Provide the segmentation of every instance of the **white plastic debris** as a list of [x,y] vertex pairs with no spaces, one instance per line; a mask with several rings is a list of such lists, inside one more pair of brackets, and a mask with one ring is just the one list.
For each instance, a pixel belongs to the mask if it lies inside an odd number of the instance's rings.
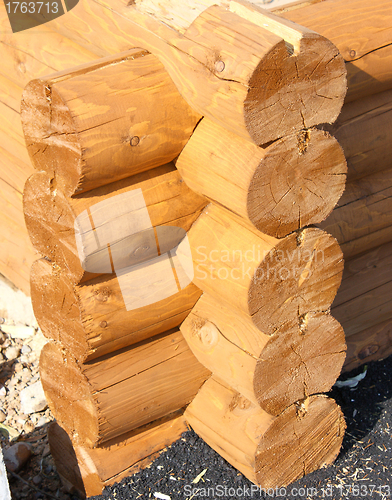
[[165,494],[158,492],[154,492],[154,497],[161,500],[171,500],[171,497]]
[[358,375],[354,377],[348,379],[344,381],[337,381],[334,385],[339,388],[342,387],[346,387],[353,388],[357,387],[358,383],[365,378],[365,377],[367,373],[367,366],[365,366],[364,371]]

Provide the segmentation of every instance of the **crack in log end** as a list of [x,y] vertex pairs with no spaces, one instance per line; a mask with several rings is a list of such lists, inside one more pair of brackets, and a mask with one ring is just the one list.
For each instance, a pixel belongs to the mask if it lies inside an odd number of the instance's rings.
[[310,130],[308,129],[304,129],[306,130],[301,130],[298,135],[298,151],[299,155],[301,155],[305,154],[308,148],[309,143],[310,139]]

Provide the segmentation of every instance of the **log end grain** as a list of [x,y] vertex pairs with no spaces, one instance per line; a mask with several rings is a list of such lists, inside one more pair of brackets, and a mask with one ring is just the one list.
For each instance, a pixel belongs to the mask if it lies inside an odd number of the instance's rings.
[[297,134],[279,140],[265,150],[265,154],[254,174],[249,186],[247,200],[247,216],[257,229],[269,235],[280,238],[295,230],[308,225],[320,222],[330,214],[344,191],[347,167],[343,151],[335,139],[328,134],[315,129],[301,131]]
[[81,442],[92,448],[97,443],[99,428],[97,409],[87,380],[81,371],[73,356],[56,343],[48,343],[43,348],[40,358],[40,372],[42,385],[49,405],[60,426],[65,429],[75,443]]
[[301,128],[306,129],[321,123],[333,123],[337,118],[342,107],[347,88],[345,62],[337,49],[330,41],[315,33],[309,33],[301,39],[298,52],[294,51],[291,55],[283,55],[281,51],[273,51],[261,61],[249,82],[249,88],[244,108],[245,123],[250,136],[256,144],[261,145],[275,139],[291,133]]
[[274,415],[279,415],[287,407],[299,400],[304,399],[313,394],[328,392],[339,376],[345,359],[346,347],[344,332],[340,324],[328,314],[322,313],[308,313],[301,318],[297,325],[287,325],[275,334],[266,345],[256,365],[254,376],[254,392],[258,402],[265,411]]
[[329,309],[340,285],[343,271],[343,254],[336,240],[327,233],[315,228],[306,228],[298,232],[292,233],[282,240],[265,256],[261,255],[260,264],[255,272],[248,291],[248,303],[249,311],[257,327],[267,334],[273,334],[279,326],[286,322],[288,318],[299,317],[308,312],[325,311]]
[[336,458],[340,450],[346,427],[343,414],[339,406],[332,399],[322,396],[312,396],[301,404],[291,406],[286,410],[273,422],[260,441],[257,450],[255,464],[257,483],[266,488],[286,486],[292,482],[316,470],[332,463]]
[[77,133],[73,117],[69,108],[62,98],[59,92],[47,81],[38,79],[30,81],[24,90],[21,103],[21,116],[27,149],[33,164],[37,170],[45,170],[52,176],[57,172],[61,190],[68,194],[73,194],[77,188],[82,171],[82,150]]

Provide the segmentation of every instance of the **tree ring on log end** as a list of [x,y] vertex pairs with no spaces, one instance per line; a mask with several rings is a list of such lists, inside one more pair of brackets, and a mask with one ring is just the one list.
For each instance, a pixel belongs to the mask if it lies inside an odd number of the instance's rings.
[[276,418],[264,434],[258,445],[255,463],[257,483],[266,488],[284,487],[299,478],[309,473],[333,462],[340,450],[346,426],[341,409],[333,400],[325,396],[318,395],[309,397],[302,405],[293,405],[288,408]]
[[265,150],[265,155],[255,172],[250,184],[247,197],[247,210],[249,219],[259,230],[274,237],[279,238],[304,226],[321,222],[330,214],[344,190],[347,168],[343,150],[335,139],[328,134],[315,129],[310,129],[277,141]]
[[260,330],[269,335],[273,334],[280,326],[285,324],[288,318],[296,318],[310,311],[325,311],[329,309],[340,285],[343,269],[343,255],[336,239],[327,233],[316,228],[308,228],[295,232],[278,242],[265,256],[260,256],[260,263],[253,275],[248,292],[248,310],[254,323]]
[[339,322],[330,315],[325,313],[308,313],[306,330],[304,333],[298,321],[291,321],[270,339],[262,352],[261,357],[257,362],[253,381],[255,395],[260,406],[270,414],[278,415],[295,402],[314,394],[328,392],[339,376],[346,356],[346,347],[344,331]]
[[74,443],[82,443],[91,448],[97,443],[98,435],[98,417],[95,404],[91,393],[91,389],[86,378],[81,371],[73,356],[55,343],[48,343],[43,348],[40,358],[40,369],[42,385],[49,404],[59,425],[71,436]]
[[249,81],[249,89],[244,105],[244,114],[245,124],[251,138],[257,145],[262,145],[291,133],[299,129],[298,124],[302,123],[302,128],[308,128],[323,123],[332,123],[337,119],[342,107],[347,88],[345,63],[337,48],[327,39],[315,33],[309,33],[301,39],[298,53],[289,55],[287,51],[284,57],[276,50],[270,52],[259,64]]

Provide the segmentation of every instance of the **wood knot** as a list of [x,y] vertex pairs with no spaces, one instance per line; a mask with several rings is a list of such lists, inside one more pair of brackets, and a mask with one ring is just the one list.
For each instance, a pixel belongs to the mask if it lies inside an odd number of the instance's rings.
[[138,136],[134,136],[132,137],[131,137],[130,141],[130,145],[133,146],[137,146],[140,142],[140,138]]
[[350,57],[354,58],[356,55],[356,51],[354,50],[350,50],[349,54],[350,56]]
[[250,401],[240,394],[236,393],[234,397],[232,399],[229,405],[229,409],[230,411],[234,411],[235,409],[242,410],[246,410],[250,408],[252,404]]
[[221,60],[219,60],[215,62],[215,70],[218,72],[223,72],[225,68],[225,63]]
[[95,300],[102,302],[106,302],[110,296],[111,295],[111,291],[107,288],[103,288],[105,289],[98,290],[94,290]]
[[106,328],[108,324],[107,321],[101,321],[99,325],[101,328]]
[[218,343],[219,337],[219,332],[215,325],[208,321],[198,330],[198,337],[203,347],[207,349],[214,347]]
[[379,349],[379,347],[380,346],[372,344],[374,345],[369,345],[362,348],[358,355],[358,358],[362,360],[365,359],[373,354],[375,354]]

